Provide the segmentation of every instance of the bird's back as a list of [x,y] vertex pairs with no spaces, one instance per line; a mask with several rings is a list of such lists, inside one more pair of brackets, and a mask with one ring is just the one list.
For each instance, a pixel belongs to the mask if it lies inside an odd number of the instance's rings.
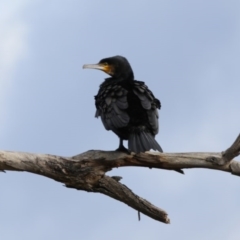
[[110,78],[105,80],[100,86],[99,92],[95,97],[95,102],[97,110],[96,113],[96,117],[100,116],[106,129],[114,131],[118,136],[128,140],[129,136],[129,133],[140,128],[144,128],[148,131],[154,136],[158,133],[158,115],[157,108],[160,108],[160,101],[154,97],[152,93],[145,84],[144,82],[133,80],[127,80],[117,81]]

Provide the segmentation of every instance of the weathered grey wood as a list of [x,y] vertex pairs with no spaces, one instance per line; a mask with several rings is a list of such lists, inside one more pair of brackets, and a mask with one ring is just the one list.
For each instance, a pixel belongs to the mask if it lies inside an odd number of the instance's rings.
[[129,154],[113,151],[109,151],[91,150],[73,157],[64,157],[45,154],[36,154],[16,152],[0,151],[0,171],[25,171],[45,176],[63,183],[68,187],[91,192],[98,192],[106,195],[125,203],[138,211],[154,219],[168,224],[170,221],[165,211],[153,205],[146,200],[136,195],[128,188],[124,185],[120,183],[121,177],[117,176],[111,177],[106,176],[105,173],[113,168],[131,166],[156,168],[172,170],[177,170],[187,168],[206,168],[224,171],[240,176],[240,163],[232,159],[240,154],[240,133],[232,146],[222,153],[169,153],[149,152],[138,154]]
[[[58,156],[43,154],[37,154],[14,152],[0,151],[0,170],[25,171],[45,176],[63,183],[68,187],[91,192],[98,192],[109,196],[122,202],[152,218],[165,223],[169,223],[170,222],[167,216],[167,213],[161,209],[156,207],[147,201],[136,195],[127,187],[119,182],[120,176],[114,179],[105,175],[105,172],[111,169],[110,164],[105,165],[101,155],[99,158],[96,154],[96,159],[89,159],[84,153],[81,160],[73,158],[60,157]],[[113,155],[107,158],[114,160],[112,157],[118,157],[120,153],[111,152],[107,152],[107,156]],[[102,152],[104,156],[106,152]]]
[[223,159],[224,159],[226,163],[227,162],[231,161],[232,159],[240,154],[240,133],[232,145],[227,150],[222,153]]

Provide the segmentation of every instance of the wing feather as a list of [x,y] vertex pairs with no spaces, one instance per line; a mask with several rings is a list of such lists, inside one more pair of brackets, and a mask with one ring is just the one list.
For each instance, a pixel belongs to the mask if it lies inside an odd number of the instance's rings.
[[158,132],[159,130],[158,117],[159,119],[158,113],[158,109],[160,109],[161,105],[160,101],[154,97],[153,93],[151,92],[145,84],[144,82],[139,81],[135,81],[134,87],[133,91],[136,96],[140,99],[142,107],[147,111],[148,120],[151,127],[151,129],[155,136]]
[[130,118],[126,111],[128,107],[127,96],[128,91],[121,86],[116,83],[116,84],[110,83],[112,84],[110,84],[106,86],[100,86],[99,92],[98,93],[95,97],[95,104],[97,109],[95,117],[101,116],[101,119],[107,131],[108,130],[114,130],[123,127],[127,126],[128,123]]

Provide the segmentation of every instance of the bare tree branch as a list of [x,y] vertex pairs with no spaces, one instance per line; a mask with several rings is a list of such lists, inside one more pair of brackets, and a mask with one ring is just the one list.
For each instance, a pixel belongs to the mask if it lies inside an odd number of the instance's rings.
[[234,142],[231,146],[231,147],[226,150],[226,151],[222,153],[223,157],[225,160],[225,162],[230,162],[232,159],[240,154],[240,133]]
[[232,159],[240,154],[240,133],[232,146],[222,153],[169,153],[149,152],[138,154],[129,154],[112,151],[106,151],[92,150],[70,158],[44,154],[37,154],[14,152],[0,151],[0,171],[25,171],[45,176],[60,182],[64,183],[67,187],[90,192],[98,192],[106,195],[125,203],[138,211],[160,222],[169,223],[170,221],[165,211],[153,205],[146,200],[136,195],[128,188],[119,182],[122,178],[117,176],[113,177],[106,176],[105,173],[113,168],[132,166],[155,168],[180,171],[179,170],[185,168],[206,168],[224,171],[240,176],[240,163]]

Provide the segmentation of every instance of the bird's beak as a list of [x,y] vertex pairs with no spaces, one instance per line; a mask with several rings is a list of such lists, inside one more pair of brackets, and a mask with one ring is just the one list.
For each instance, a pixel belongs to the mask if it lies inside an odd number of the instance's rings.
[[111,75],[112,69],[110,65],[106,64],[103,64],[100,63],[96,64],[87,64],[83,65],[83,69],[96,69],[104,71],[106,73]]
[[106,71],[106,66],[105,66],[102,64],[85,64],[84,66],[83,64],[83,69],[98,69],[99,70]]

